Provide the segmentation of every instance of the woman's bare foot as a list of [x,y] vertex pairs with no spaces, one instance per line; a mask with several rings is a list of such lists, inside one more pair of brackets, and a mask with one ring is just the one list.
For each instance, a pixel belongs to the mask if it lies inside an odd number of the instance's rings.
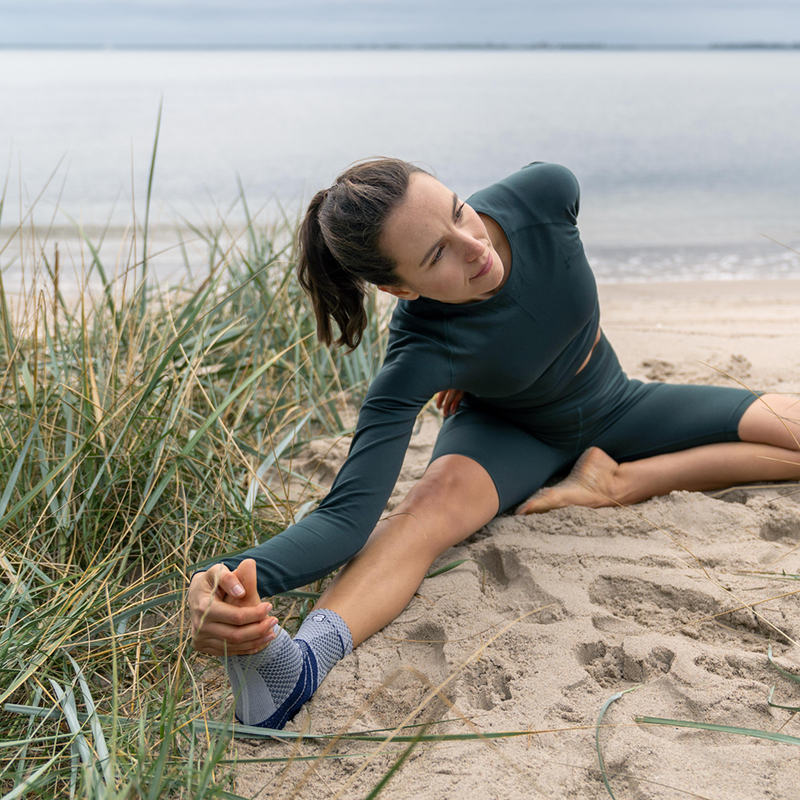
[[618,464],[602,450],[592,446],[583,453],[565,479],[554,486],[541,489],[514,512],[519,515],[545,512],[553,509],[576,505],[595,508],[619,505],[614,498],[613,486]]

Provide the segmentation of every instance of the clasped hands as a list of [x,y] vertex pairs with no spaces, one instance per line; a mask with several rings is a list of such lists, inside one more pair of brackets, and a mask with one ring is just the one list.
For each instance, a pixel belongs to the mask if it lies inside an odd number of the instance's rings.
[[188,594],[192,632],[192,646],[198,651],[216,656],[252,654],[261,651],[275,638],[278,620],[270,614],[273,606],[268,602],[262,602],[258,595],[256,579],[256,562],[252,559],[246,559],[233,571],[223,564],[215,564],[206,571],[195,574],[190,583]]

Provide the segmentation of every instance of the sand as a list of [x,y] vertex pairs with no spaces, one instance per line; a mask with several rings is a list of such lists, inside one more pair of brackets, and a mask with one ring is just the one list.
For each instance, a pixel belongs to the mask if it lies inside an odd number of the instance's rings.
[[[800,715],[767,705],[771,686],[776,685],[774,703],[800,707],[800,689],[767,661],[768,645],[781,667],[800,675],[800,583],[755,574],[769,572],[800,573],[800,497],[795,486],[743,488],[713,496],[681,491],[628,508],[592,510],[576,507],[531,517],[502,516],[440,558],[437,566],[468,558],[462,566],[425,581],[404,614],[335,667],[314,699],[289,726],[291,730],[324,733],[392,728],[406,721],[455,720],[427,730],[444,733],[531,731],[521,738],[420,744],[381,793],[382,798],[609,798],[599,773],[594,728],[603,705],[616,693],[639,686],[608,707],[600,740],[612,789],[617,798],[794,798],[800,796],[800,752],[798,746],[723,733],[636,723],[636,716],[680,719],[800,735]],[[601,287],[602,326],[631,377],[685,383],[742,383],[751,388],[797,394],[800,390],[800,281],[612,285]],[[234,790],[248,798],[365,798],[406,745],[339,741],[330,752],[370,755],[290,765],[240,764]],[[390,509],[423,471],[439,424],[431,416],[415,435]],[[231,748],[242,760],[291,754],[293,744],[238,740]],[[308,741],[298,748],[299,755],[322,754],[327,744]],[[344,454],[336,447],[328,457],[331,476]],[[445,682],[442,701],[429,689]]]

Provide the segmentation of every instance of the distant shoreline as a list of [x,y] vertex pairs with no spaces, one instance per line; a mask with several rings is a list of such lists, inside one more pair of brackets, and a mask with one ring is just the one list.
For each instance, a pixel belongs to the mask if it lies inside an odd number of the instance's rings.
[[465,50],[530,51],[546,50],[583,51],[709,51],[726,50],[771,51],[800,50],[800,41],[783,43],[765,42],[724,43],[711,43],[702,45],[676,44],[654,45],[582,43],[575,44],[546,42],[522,44],[471,43],[447,44],[268,44],[261,45],[241,44],[126,44],[122,45],[93,43],[77,44],[23,43],[19,44],[0,43],[0,50],[136,51],[323,51],[327,50],[348,51],[377,50],[398,51],[461,51]]

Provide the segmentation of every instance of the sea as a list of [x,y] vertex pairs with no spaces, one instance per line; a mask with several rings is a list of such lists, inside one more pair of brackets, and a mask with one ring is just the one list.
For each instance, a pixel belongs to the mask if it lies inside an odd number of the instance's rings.
[[581,183],[580,229],[589,258],[600,282],[772,278],[800,276],[800,50],[758,49],[615,50],[605,49],[464,49],[246,50],[0,50],[0,178],[4,186],[0,236],[0,266],[6,286],[32,281],[38,253],[51,259],[57,244],[76,281],[92,269],[88,238],[117,271],[131,265],[131,247],[124,237],[140,236],[147,218],[153,273],[168,281],[207,258],[197,231],[217,230],[232,238],[244,236],[248,215],[261,225],[296,216],[316,190],[330,184],[341,169],[364,156],[393,155],[422,164],[463,197],[535,160],[569,166]]

